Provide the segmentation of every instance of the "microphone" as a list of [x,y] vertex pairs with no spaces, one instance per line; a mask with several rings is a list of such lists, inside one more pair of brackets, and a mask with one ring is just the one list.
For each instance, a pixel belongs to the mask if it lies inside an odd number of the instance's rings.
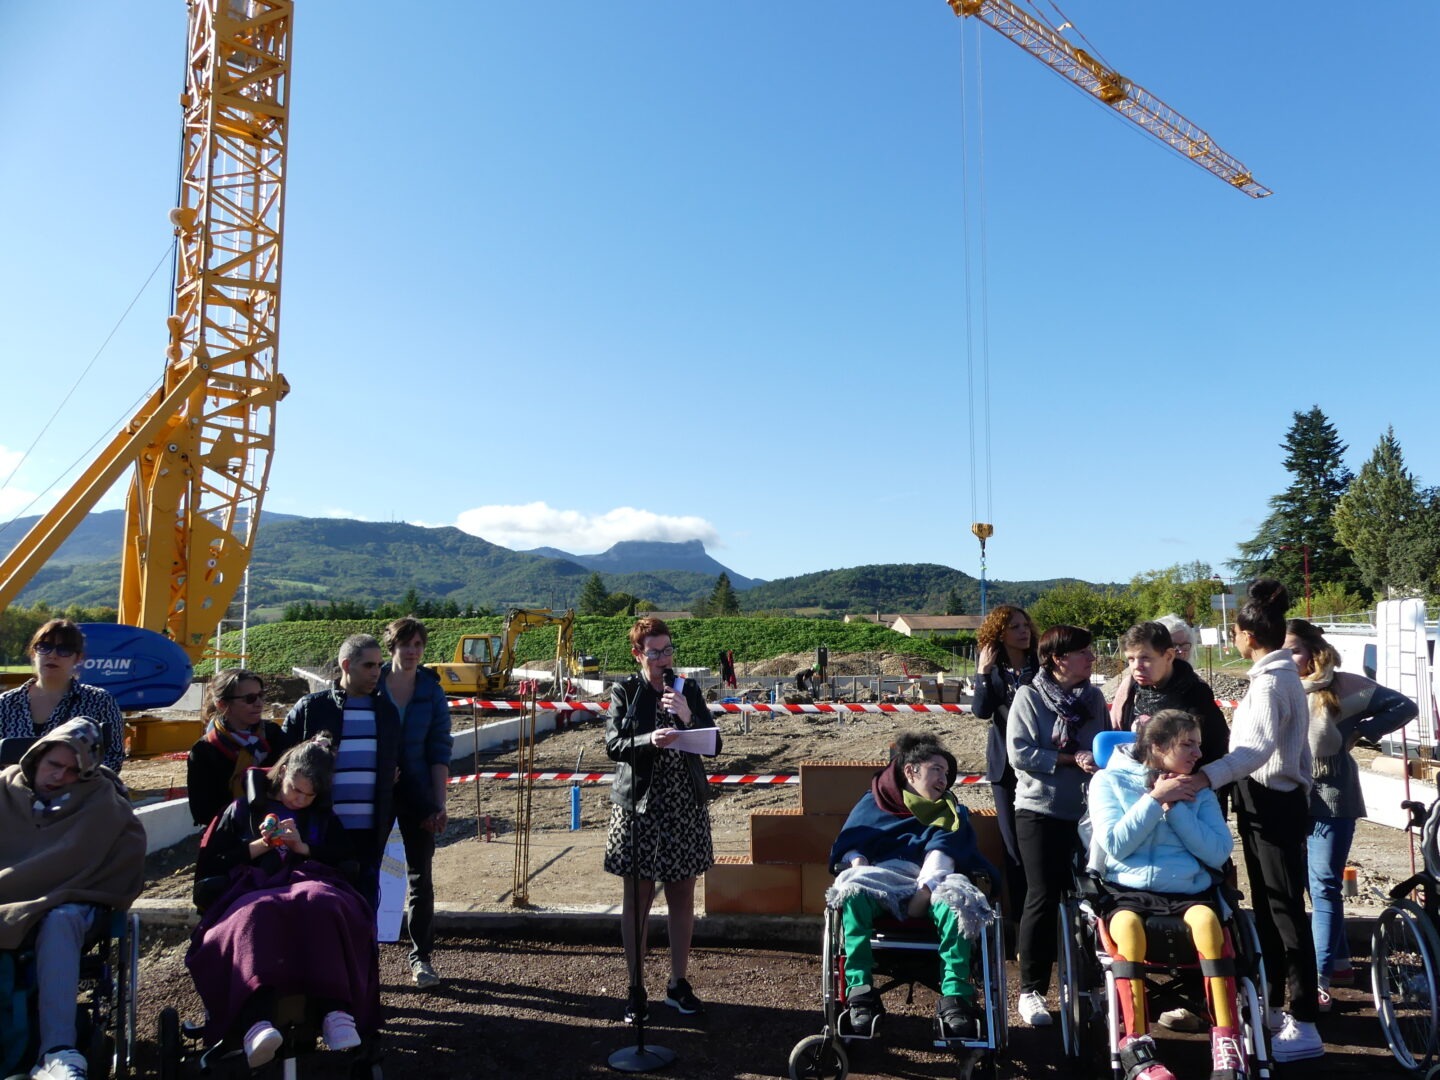
[[[674,670],[667,666],[662,672],[662,683],[666,690],[678,692],[677,687],[677,676]],[[675,717],[677,714],[670,710],[666,710],[668,716]]]

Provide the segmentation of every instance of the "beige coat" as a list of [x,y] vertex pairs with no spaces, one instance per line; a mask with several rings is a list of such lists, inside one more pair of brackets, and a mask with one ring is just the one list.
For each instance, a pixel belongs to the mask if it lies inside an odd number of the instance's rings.
[[[66,902],[126,908],[142,890],[147,838],[114,774],[103,768],[83,769],[90,748],[72,741],[73,733],[66,729],[89,721],[73,721],[47,734],[19,764],[0,770],[0,950],[18,948],[27,934],[47,911]],[[43,814],[36,814],[33,774],[43,746],[63,741],[75,748],[82,762],[82,770],[88,774],[69,788],[67,799]]]

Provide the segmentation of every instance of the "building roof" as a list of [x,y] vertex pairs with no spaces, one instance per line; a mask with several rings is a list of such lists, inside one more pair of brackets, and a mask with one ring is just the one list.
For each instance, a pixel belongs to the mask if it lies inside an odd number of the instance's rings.
[[908,629],[933,631],[946,630],[956,631],[967,630],[978,630],[985,620],[984,616],[974,615],[938,616],[905,614],[896,617],[894,623],[898,626],[902,621]]

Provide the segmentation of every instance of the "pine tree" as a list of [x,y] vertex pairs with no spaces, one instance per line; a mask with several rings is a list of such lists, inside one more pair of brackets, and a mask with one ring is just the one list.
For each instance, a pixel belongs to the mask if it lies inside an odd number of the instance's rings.
[[1422,497],[1414,477],[1405,466],[1401,449],[1391,426],[1381,438],[1372,455],[1337,503],[1333,517],[1336,536],[1349,552],[1360,570],[1367,585],[1378,593],[1398,583],[1394,580],[1393,565],[1408,526],[1413,525],[1423,509]]
[[738,615],[740,611],[740,605],[736,594],[726,573],[722,572],[718,577],[714,589],[711,594],[706,605],[706,611],[709,616],[729,616]]
[[948,616],[956,616],[965,614],[963,600],[957,587],[949,590],[946,598],[944,614]]
[[594,571],[584,584],[579,601],[579,615],[606,615],[611,613],[611,606],[609,602],[609,594],[599,573]]
[[1251,579],[1262,576],[1275,577],[1285,583],[1292,595],[1304,595],[1306,552],[1312,585],[1323,583],[1338,584],[1353,592],[1364,589],[1362,578],[1350,554],[1335,536],[1333,517],[1335,507],[1353,478],[1341,459],[1347,447],[1320,408],[1314,405],[1308,412],[1294,412],[1292,424],[1281,447],[1287,452],[1283,463],[1294,479],[1285,491],[1270,499],[1271,512],[1252,539],[1238,545],[1240,555],[1229,564],[1240,578]]

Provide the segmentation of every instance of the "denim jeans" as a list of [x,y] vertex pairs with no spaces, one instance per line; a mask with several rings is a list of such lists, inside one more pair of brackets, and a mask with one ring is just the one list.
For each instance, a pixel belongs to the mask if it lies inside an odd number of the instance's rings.
[[1308,884],[1313,912],[1312,929],[1320,986],[1328,987],[1330,978],[1337,967],[1343,969],[1351,966],[1343,913],[1342,880],[1356,826],[1354,818],[1318,818],[1313,820],[1308,840]]
[[40,1051],[42,1055],[50,1050],[77,1047],[76,1006],[81,958],[88,940],[96,938],[101,908],[83,903],[61,904],[47,912],[40,925],[35,944],[36,969],[39,983],[37,1004]]

